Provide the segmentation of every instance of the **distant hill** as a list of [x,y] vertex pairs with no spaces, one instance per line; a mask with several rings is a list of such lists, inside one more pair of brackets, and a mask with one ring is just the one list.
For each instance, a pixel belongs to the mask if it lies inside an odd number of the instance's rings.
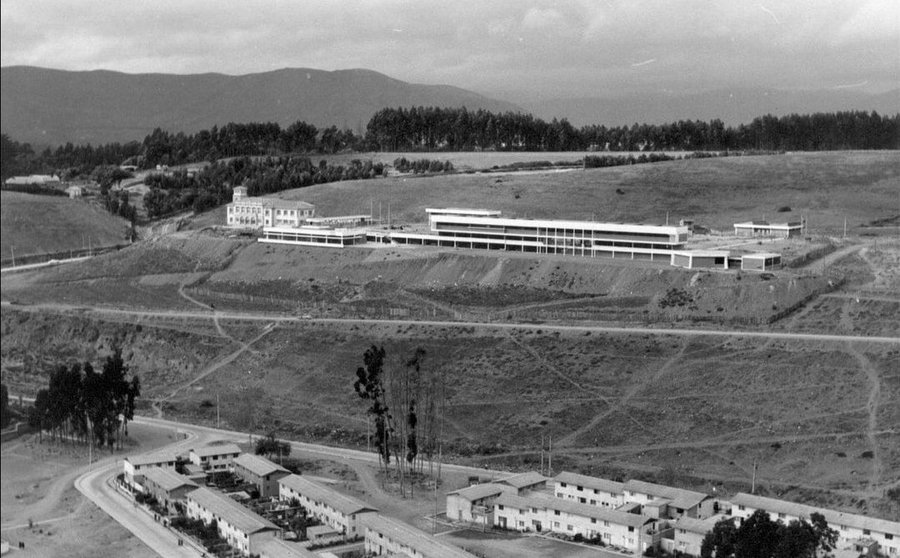
[[796,91],[753,89],[714,91],[691,95],[660,94],[614,98],[585,98],[555,99],[521,103],[524,108],[536,116],[546,120],[565,117],[575,126],[598,124],[609,126],[630,125],[634,123],[660,124],[682,120],[702,120],[721,119],[728,125],[748,123],[754,118],[768,114],[782,116],[794,113],[802,114],[853,110],[876,111],[883,115],[900,113],[900,89],[876,95],[845,89],[810,91]]
[[431,106],[481,108],[492,111],[521,111],[518,106],[452,86],[411,84],[368,70],[325,71],[310,69],[288,69],[238,76],[218,74],[179,75],[165,74],[128,74],[103,70],[75,72],[24,66],[11,66],[0,69],[0,116],[2,131],[17,141],[43,145],[57,145],[67,142],[92,144],[141,140],[156,127],[171,131],[193,132],[232,122],[276,122],[284,127],[300,119],[320,127],[333,125],[358,131],[363,129],[374,112],[385,107]]
[[83,200],[73,200],[66,197],[36,195],[0,190],[0,258],[5,264],[11,260],[13,255],[20,261],[23,257],[41,254],[60,254],[71,251],[76,252],[83,249],[106,247],[126,243],[125,234],[128,224],[124,219],[111,215],[106,211]]

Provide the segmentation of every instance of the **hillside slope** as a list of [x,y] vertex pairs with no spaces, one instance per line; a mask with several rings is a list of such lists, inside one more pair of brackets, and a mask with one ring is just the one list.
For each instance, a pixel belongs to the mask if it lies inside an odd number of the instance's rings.
[[60,197],[42,196],[5,191],[0,193],[0,252],[4,265],[15,252],[16,258],[40,254],[49,254],[115,245],[124,243],[127,222],[83,201]]
[[381,108],[418,105],[428,106],[482,108],[494,111],[521,110],[514,105],[451,86],[410,84],[369,70],[344,70],[332,72],[300,68],[237,76],[218,74],[182,75],[160,74],[130,74],[108,71],[74,72],[23,66],[10,66],[1,69],[0,110],[3,132],[16,140],[42,144],[123,142],[142,139],[156,127],[173,132],[193,132],[232,122],[278,122],[282,127],[302,119],[319,127],[334,125],[358,130],[364,128],[372,114]]

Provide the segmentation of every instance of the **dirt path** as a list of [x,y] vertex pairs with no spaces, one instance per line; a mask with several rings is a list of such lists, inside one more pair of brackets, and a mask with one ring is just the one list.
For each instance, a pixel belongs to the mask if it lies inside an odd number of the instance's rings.
[[559,440],[558,445],[561,447],[571,446],[575,443],[579,436],[591,430],[597,426],[605,419],[615,413],[625,408],[630,400],[632,399],[640,392],[658,381],[670,370],[672,366],[682,358],[687,347],[688,343],[686,341],[682,343],[678,352],[667,360],[663,365],[652,374],[632,386],[625,395],[608,408],[596,416],[587,423]]
[[869,482],[869,488],[871,492],[878,493],[883,472],[883,463],[880,455],[877,437],[877,417],[881,394],[881,382],[879,373],[865,355],[850,344],[847,344],[847,350],[854,357],[865,374],[871,386],[866,405],[868,412],[868,420],[867,429],[865,434],[870,446],[873,455],[871,476]]

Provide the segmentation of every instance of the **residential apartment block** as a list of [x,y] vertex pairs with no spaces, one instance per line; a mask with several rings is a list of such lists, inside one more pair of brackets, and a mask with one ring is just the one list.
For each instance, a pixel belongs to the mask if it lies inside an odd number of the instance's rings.
[[299,475],[292,474],[279,479],[279,499],[289,501],[295,499],[306,509],[309,514],[348,538],[362,536],[363,532],[359,522],[363,517],[374,514],[377,510],[366,503]]
[[281,531],[279,527],[226,496],[222,495],[207,488],[199,488],[186,495],[186,515],[192,519],[199,520],[206,524],[215,521],[221,538],[244,555],[258,554],[259,545],[264,541],[280,537]]

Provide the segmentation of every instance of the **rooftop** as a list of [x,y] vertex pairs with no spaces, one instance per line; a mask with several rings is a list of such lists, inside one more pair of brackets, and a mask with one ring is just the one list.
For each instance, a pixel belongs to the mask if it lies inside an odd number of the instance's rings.
[[540,493],[522,497],[511,494],[502,494],[496,501],[496,505],[507,505],[519,509],[524,509],[530,507],[555,510],[577,516],[591,518],[625,526],[640,527],[655,519],[637,514],[613,510],[594,505],[584,504],[571,500],[553,497]]
[[454,491],[448,493],[448,495],[456,495],[464,499],[472,502],[486,498],[496,496],[502,493],[509,491],[508,485],[503,485],[495,483],[483,483],[467,487]]
[[524,488],[545,482],[549,479],[538,473],[532,471],[503,478],[496,481],[498,483],[506,484],[518,489]]
[[838,529],[840,525],[860,529],[867,529],[884,533],[890,533],[900,537],[900,522],[897,522],[855,514],[820,508],[782,500],[743,493],[739,493],[731,499],[732,505],[742,505],[749,508],[764,510],[768,512],[783,513],[789,516],[807,519],[813,513],[819,513],[824,516],[830,527]]
[[192,449],[191,452],[201,457],[207,457],[219,455],[236,454],[242,453],[242,450],[236,444],[224,444],[220,445],[210,445],[199,448]]
[[320,558],[317,554],[297,544],[292,544],[276,538],[267,538],[254,545],[255,553],[266,558]]
[[168,469],[158,468],[151,468],[142,473],[143,476],[167,492],[183,486],[187,486],[197,488],[198,486],[195,482],[177,473]]
[[283,472],[288,475],[289,471],[280,465],[276,464],[269,460],[254,454],[245,453],[235,458],[233,462],[235,466],[240,466],[246,469],[252,473],[259,476],[264,476],[276,472]]
[[377,511],[377,509],[360,500],[343,494],[299,475],[292,474],[279,480],[279,484],[291,489],[313,500],[329,505],[336,510],[347,515],[365,511]]
[[127,460],[133,465],[137,466],[144,465],[171,462],[178,460],[175,453],[162,451],[164,452],[154,452],[142,454],[135,456],[129,456],[125,458]]
[[269,530],[280,530],[276,525],[229,498],[204,487],[191,492],[186,497],[213,513],[242,532],[249,534]]
[[383,535],[389,539],[417,551],[422,555],[431,558],[474,558],[474,555],[459,548],[442,541],[401,521],[379,515],[373,515],[362,520],[363,525],[369,530]]
[[581,486],[591,489],[601,490],[615,494],[622,494],[624,487],[623,483],[595,477],[580,474],[571,472],[561,472],[555,477],[554,481]]
[[624,486],[624,490],[636,493],[646,494],[654,498],[661,498],[671,500],[673,506],[682,509],[689,509],[710,497],[706,494],[689,490],[683,489],[636,480],[628,480]]
[[705,519],[701,519],[686,517],[680,517],[674,524],[675,529],[682,529],[692,533],[705,534],[711,531],[716,524],[723,519],[735,520],[733,518],[722,515],[715,515]]

